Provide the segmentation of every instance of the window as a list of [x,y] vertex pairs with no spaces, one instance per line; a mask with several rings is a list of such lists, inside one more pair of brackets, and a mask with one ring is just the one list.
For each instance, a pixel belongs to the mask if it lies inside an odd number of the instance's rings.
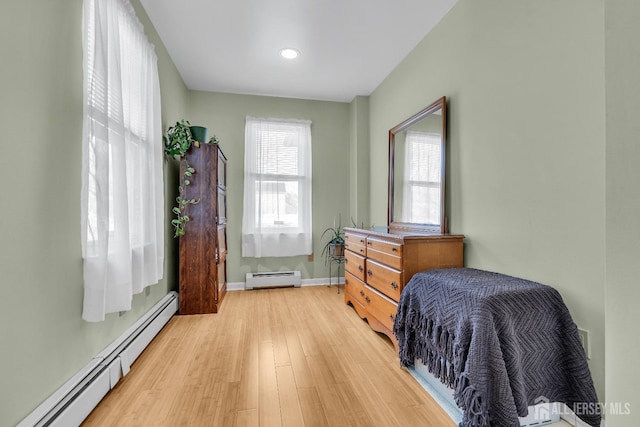
[[267,257],[307,255],[312,253],[311,226],[312,222],[311,205],[311,121],[264,119],[247,117],[245,131],[244,211],[243,212],[242,257]]
[[164,255],[164,212],[159,80],[157,70],[157,61],[153,46],[149,43],[131,5],[128,0],[83,0],[84,99],[81,213],[81,225],[84,266],[84,295],[83,318],[88,321],[102,321],[106,313],[130,310],[132,296],[162,278]]
[[406,135],[405,170],[403,197],[403,210],[407,222],[426,224],[440,224],[440,208],[439,204],[441,187],[441,135],[414,131],[408,131]]

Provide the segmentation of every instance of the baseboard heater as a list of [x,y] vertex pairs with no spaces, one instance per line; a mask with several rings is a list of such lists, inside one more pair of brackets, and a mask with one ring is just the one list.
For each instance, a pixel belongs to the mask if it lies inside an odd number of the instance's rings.
[[282,272],[264,272],[246,273],[245,289],[249,290],[252,289],[264,288],[283,287],[301,287],[301,276],[300,271],[284,271]]
[[17,425],[19,427],[57,426],[62,427],[79,426],[103,398],[129,370],[131,365],[177,311],[178,307],[178,293],[170,292],[117,339],[94,358],[82,369]]

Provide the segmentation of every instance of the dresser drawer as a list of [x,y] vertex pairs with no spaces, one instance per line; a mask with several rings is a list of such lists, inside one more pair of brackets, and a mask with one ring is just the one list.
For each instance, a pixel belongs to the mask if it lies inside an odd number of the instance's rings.
[[403,277],[403,273],[400,271],[374,261],[370,259],[366,259],[366,283],[389,297],[395,301],[398,301],[401,293],[404,282]]
[[365,307],[367,304],[365,298],[365,294],[364,290],[365,288],[365,284],[347,271],[345,274],[345,292],[349,294],[361,304]]
[[398,257],[402,256],[403,245],[399,243],[390,242],[376,239],[372,238],[368,238],[366,241],[367,248],[376,250],[376,251],[391,255]]
[[366,243],[367,239],[366,236],[359,235],[350,233],[345,233],[345,247],[353,252],[361,255],[366,257],[367,252]]
[[373,249],[370,246],[367,250],[367,257],[376,261],[394,268],[398,270],[402,270],[403,268],[402,261],[402,257],[395,256],[385,252],[381,252]]
[[352,274],[362,281],[365,281],[365,257],[359,255],[355,253],[350,251],[346,251],[345,254],[346,258],[345,269]]
[[371,239],[367,239],[367,256],[370,258],[399,270],[403,270],[402,261],[403,245],[394,243]]
[[372,289],[366,287],[364,291],[365,295],[365,306],[375,317],[379,321],[387,328],[392,331],[395,318],[397,311],[397,304],[388,298]]

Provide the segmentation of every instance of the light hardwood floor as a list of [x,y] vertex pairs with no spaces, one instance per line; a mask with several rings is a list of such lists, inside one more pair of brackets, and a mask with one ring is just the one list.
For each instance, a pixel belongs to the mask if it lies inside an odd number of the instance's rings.
[[84,426],[361,426],[417,426],[452,427],[454,423],[407,371],[400,368],[397,354],[388,338],[372,331],[350,306],[344,304],[342,291],[338,295],[335,287],[315,286],[299,288],[228,292],[218,314],[175,316],[133,365],[129,374],[119,382],[85,421]]

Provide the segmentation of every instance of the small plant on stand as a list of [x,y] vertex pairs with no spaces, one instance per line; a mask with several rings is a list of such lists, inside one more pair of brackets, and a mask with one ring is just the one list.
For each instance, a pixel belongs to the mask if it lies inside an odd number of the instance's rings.
[[329,262],[333,259],[344,257],[345,238],[344,231],[341,226],[341,222],[339,218],[338,226],[330,227],[324,230],[321,236],[321,240],[327,233],[331,237],[330,239],[323,248],[322,255],[325,259],[325,263]]

